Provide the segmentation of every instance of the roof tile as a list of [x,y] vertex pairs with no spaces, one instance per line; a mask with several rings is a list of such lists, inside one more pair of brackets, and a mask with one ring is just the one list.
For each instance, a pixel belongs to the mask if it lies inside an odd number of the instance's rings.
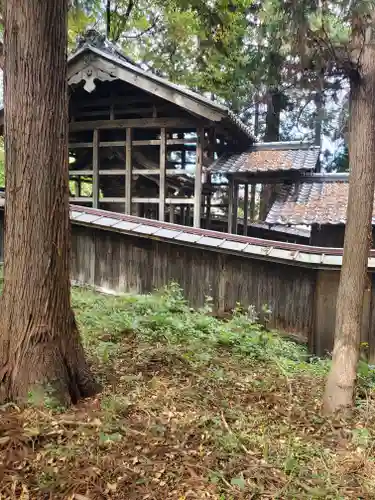
[[319,156],[319,148],[313,147],[306,148],[302,147],[298,149],[290,147],[286,143],[285,149],[269,147],[269,149],[263,148],[258,150],[255,148],[246,152],[238,154],[226,154],[215,163],[210,170],[214,173],[227,173],[231,174],[242,173],[262,173],[286,171],[307,171],[315,169]]
[[[266,219],[266,223],[273,224],[300,224],[304,225],[319,224],[345,224],[349,186],[348,182],[336,181],[338,182],[316,182],[295,184],[291,186],[285,186],[271,208]],[[375,223],[375,212],[374,210],[373,223]]]

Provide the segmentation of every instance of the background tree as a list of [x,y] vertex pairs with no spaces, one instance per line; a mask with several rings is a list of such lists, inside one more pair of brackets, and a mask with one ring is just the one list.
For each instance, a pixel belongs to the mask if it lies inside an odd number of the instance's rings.
[[350,85],[349,142],[349,151],[351,170],[343,262],[338,293],[335,334],[332,368],[328,378],[324,401],[325,411],[330,413],[353,404],[353,399],[359,350],[362,311],[369,250],[375,181],[375,60],[374,46],[371,29],[374,5],[372,1],[344,2],[324,2],[320,4],[307,0],[302,2],[286,4],[278,0],[269,0],[265,5],[265,16],[275,20],[272,29],[287,28],[290,33],[296,33],[290,48],[291,57],[296,57],[304,74],[323,74],[329,79],[342,77]]
[[5,7],[5,112],[6,186],[4,286],[2,300],[2,319],[0,333],[1,399],[25,399],[30,391],[53,391],[58,399],[65,403],[75,402],[82,397],[93,394],[97,388],[88,369],[70,303],[69,256],[70,237],[68,185],[68,129],[66,63],[67,31],[67,0],[42,3],[37,0],[30,0],[20,9],[20,0],[7,0]]

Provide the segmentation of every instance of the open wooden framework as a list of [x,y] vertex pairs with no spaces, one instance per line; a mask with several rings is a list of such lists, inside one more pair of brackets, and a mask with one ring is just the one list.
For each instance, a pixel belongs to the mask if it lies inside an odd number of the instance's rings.
[[249,131],[227,108],[145,71],[127,59],[96,33],[90,33],[68,62],[68,80],[70,91],[70,136],[69,145],[71,160],[69,171],[72,202],[94,207],[199,227],[209,225],[211,212],[213,187],[207,169],[226,149],[245,151],[252,142]]

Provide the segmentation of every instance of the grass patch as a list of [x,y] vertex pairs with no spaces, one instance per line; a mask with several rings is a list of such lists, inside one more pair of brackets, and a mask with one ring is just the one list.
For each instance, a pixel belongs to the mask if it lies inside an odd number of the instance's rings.
[[375,464],[373,456],[373,440],[375,432],[375,411],[372,390],[374,378],[372,368],[362,365],[358,405],[350,421],[337,421],[320,417],[320,405],[323,384],[330,362],[309,357],[305,347],[284,339],[260,326],[252,310],[237,310],[227,322],[211,316],[210,301],[199,311],[191,310],[178,287],[172,285],[152,295],[115,297],[98,294],[86,289],[73,289],[72,298],[85,347],[94,369],[105,385],[103,393],[66,411],[46,403],[43,411],[33,405],[21,412],[13,406],[1,408],[0,441],[0,487],[4,498],[55,499],[177,499],[344,499],[375,498]]

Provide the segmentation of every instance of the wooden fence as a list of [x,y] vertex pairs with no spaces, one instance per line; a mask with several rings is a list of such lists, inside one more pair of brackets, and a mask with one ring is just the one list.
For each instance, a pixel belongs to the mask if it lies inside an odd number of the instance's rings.
[[[298,337],[309,344],[311,351],[321,356],[331,350],[335,319],[336,301],[342,252],[336,249],[321,249],[255,239],[174,225],[86,208],[74,207],[72,213],[72,280],[115,292],[148,293],[172,281],[178,282],[183,289],[185,296],[193,307],[203,306],[207,296],[211,296],[214,309],[219,315],[231,311],[239,301],[245,307],[252,305],[260,312],[265,305],[270,309],[270,326]],[[375,254],[369,260],[369,278],[364,303],[362,341],[369,343],[369,361],[375,362],[375,288],[374,284]],[[0,212],[0,230],[2,227],[2,212]]]

